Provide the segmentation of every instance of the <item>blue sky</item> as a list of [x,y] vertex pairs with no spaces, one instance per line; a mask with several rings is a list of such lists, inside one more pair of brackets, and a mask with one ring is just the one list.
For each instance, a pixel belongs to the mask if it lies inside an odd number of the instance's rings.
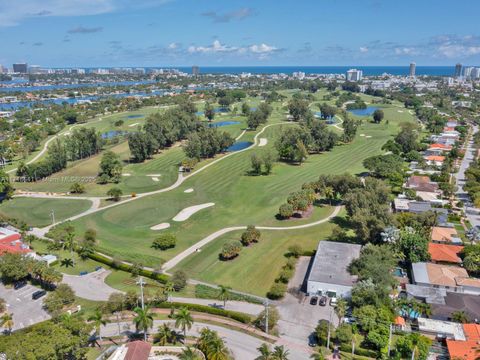
[[11,66],[13,62],[23,61],[44,66],[188,66],[195,64],[202,66],[255,65],[405,65],[414,60],[419,65],[451,65],[457,62],[473,65],[480,64],[480,28],[478,24],[480,0],[310,0],[52,0],[0,0],[0,64]]

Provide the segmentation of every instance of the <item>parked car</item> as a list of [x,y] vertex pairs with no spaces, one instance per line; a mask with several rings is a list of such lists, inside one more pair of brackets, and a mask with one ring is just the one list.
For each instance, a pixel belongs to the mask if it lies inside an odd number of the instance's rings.
[[335,307],[336,307],[337,303],[337,299],[336,297],[332,297],[330,300],[330,306]]
[[356,323],[356,318],[355,318],[351,316],[347,317],[344,317],[343,319],[343,323],[352,324]]
[[39,290],[35,292],[32,295],[32,299],[35,300],[36,300],[44,296],[45,294],[46,296],[46,291],[44,290]]
[[319,300],[319,305],[322,306],[326,306],[328,301],[328,298],[325,296],[321,296]]
[[314,297],[311,297],[310,301],[310,305],[317,305],[318,299],[318,297],[316,296],[312,296]]
[[25,280],[18,280],[20,281],[16,281],[13,286],[14,290],[17,290],[22,288],[27,285],[27,281]]

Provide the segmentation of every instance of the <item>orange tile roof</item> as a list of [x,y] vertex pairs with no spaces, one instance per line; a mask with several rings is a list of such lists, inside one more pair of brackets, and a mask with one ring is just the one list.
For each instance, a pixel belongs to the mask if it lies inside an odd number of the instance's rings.
[[453,146],[444,144],[436,143],[430,145],[430,149],[441,149],[450,150],[453,148],[451,147]]
[[462,278],[468,278],[468,274],[465,269],[457,266],[452,266],[429,263],[426,263],[426,268],[428,275],[429,280],[431,284],[435,285],[457,287],[457,279]]
[[444,131],[453,131],[456,129],[453,127],[444,127]]
[[452,228],[440,227],[434,227],[432,228],[431,239],[432,241],[447,242],[451,242],[453,237],[457,235],[457,233],[456,229]]
[[445,158],[444,156],[431,155],[426,157],[426,160],[432,161],[436,161],[443,162]]
[[463,341],[447,340],[447,346],[449,354],[451,359],[468,360],[478,360],[480,357],[479,353],[480,349],[480,344],[476,341]]
[[456,278],[456,281],[457,285],[461,286],[465,286],[474,287],[480,288],[480,279],[473,278],[467,277],[458,277],[460,278]]
[[405,326],[406,324],[405,319],[403,317],[399,316],[398,315],[395,319],[395,325]]
[[472,341],[480,341],[480,326],[479,324],[475,324],[471,323],[473,324],[464,324],[463,326],[464,332],[466,336],[467,340]]
[[431,241],[428,245],[428,250],[433,261],[444,262],[457,263],[461,263],[462,261],[458,254],[463,250],[463,246],[432,243]]

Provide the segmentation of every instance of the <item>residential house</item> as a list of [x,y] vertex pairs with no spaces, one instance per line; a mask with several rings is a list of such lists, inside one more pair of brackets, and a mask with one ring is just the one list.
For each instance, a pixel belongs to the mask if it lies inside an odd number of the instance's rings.
[[428,155],[424,157],[425,160],[427,165],[432,166],[440,167],[442,166],[445,159],[445,156],[435,155]]
[[350,274],[347,268],[353,260],[360,256],[361,245],[337,242],[325,241],[320,241],[312,264],[307,283],[307,293],[312,295],[315,294],[326,294],[331,297],[349,297],[353,286],[356,283],[357,277]]
[[418,324],[419,332],[427,336],[436,338],[441,337],[443,338],[461,341],[465,341],[466,337],[463,329],[462,324],[446,321],[432,319],[426,318],[417,318]]
[[0,256],[1,256],[7,253],[25,254],[34,257],[35,253],[30,249],[28,245],[23,243],[21,238],[21,234],[13,230],[6,228],[0,228]]
[[431,181],[428,176],[424,176],[412,175],[407,181],[404,185],[404,188],[413,190],[416,192],[416,196],[424,201],[438,204],[442,204],[444,202],[439,198],[443,192],[439,188],[438,183]]
[[480,314],[480,296],[468,294],[445,292],[441,301],[427,301],[430,299],[423,298],[427,303],[431,304],[432,318],[446,320],[450,320],[453,312],[458,311],[463,311],[471,319],[478,319]]
[[441,243],[436,243],[430,242],[428,245],[428,250],[431,258],[431,262],[436,263],[449,263],[458,264],[462,263],[462,259],[459,256],[464,247],[462,246],[445,244]]
[[458,236],[456,229],[452,227],[434,226],[432,229],[430,240],[435,243],[441,243],[456,244],[458,245],[463,243],[461,239]]
[[447,292],[454,292],[480,295],[480,279],[470,278],[466,270],[463,267],[430,263],[421,262],[412,264],[412,280],[415,285],[443,289]]
[[465,337],[465,340],[456,340],[446,339],[447,346],[450,359],[469,360],[478,360],[480,357],[480,325],[476,324],[463,324],[463,329]]

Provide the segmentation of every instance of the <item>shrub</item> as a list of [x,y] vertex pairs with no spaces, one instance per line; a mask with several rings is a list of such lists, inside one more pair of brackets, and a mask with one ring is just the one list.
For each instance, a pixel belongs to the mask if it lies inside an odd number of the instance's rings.
[[183,289],[187,284],[188,277],[187,276],[185,272],[181,270],[178,270],[173,273],[171,280],[173,284],[175,291],[179,291]]
[[[269,306],[268,311],[269,309],[268,316],[268,321],[269,331],[273,329],[276,326],[279,319],[279,314],[276,308]],[[254,325],[264,331],[266,330],[265,323],[266,325],[266,313],[264,309],[257,317],[254,322]]]
[[70,188],[70,192],[75,194],[80,194],[85,192],[85,186],[82,184],[78,183],[74,183]]
[[274,283],[267,294],[267,297],[270,299],[275,300],[283,298],[287,290],[287,285],[283,283]]
[[280,273],[277,279],[277,281],[287,284],[293,275],[293,269],[285,268],[284,268]]
[[158,237],[153,241],[152,246],[153,248],[162,250],[166,250],[170,248],[174,248],[176,245],[177,240],[174,234],[166,233]]
[[281,218],[285,219],[289,218],[293,215],[294,211],[293,206],[290,204],[286,203],[286,204],[281,205],[279,209],[279,214]]
[[169,302],[165,302],[157,305],[157,307],[162,308],[172,308],[170,309],[179,308],[186,308],[191,311],[196,311],[229,318],[240,322],[245,324],[249,324],[252,322],[252,318],[250,315],[238,312],[226,310],[219,308],[196,304],[183,303]]
[[[215,288],[206,285],[200,284],[195,285],[195,298],[214,299],[219,299],[219,290]],[[230,292],[230,300],[244,301],[256,304],[263,304],[263,302],[258,298],[252,296]]]
[[303,249],[300,245],[296,244],[292,245],[288,248],[288,250],[289,254],[294,257],[296,258],[300,257],[303,253]]
[[228,242],[223,245],[222,250],[220,256],[222,260],[230,260],[238,256],[241,250],[242,246],[241,242],[235,241],[230,241],[232,242]]
[[254,225],[249,225],[246,231],[242,233],[241,238],[241,242],[244,246],[248,246],[252,243],[254,242],[258,242],[261,236],[261,235],[260,231],[256,229]]
[[113,187],[107,191],[107,196],[108,196],[114,201],[119,201],[123,193],[123,192],[120,188],[116,187]]

